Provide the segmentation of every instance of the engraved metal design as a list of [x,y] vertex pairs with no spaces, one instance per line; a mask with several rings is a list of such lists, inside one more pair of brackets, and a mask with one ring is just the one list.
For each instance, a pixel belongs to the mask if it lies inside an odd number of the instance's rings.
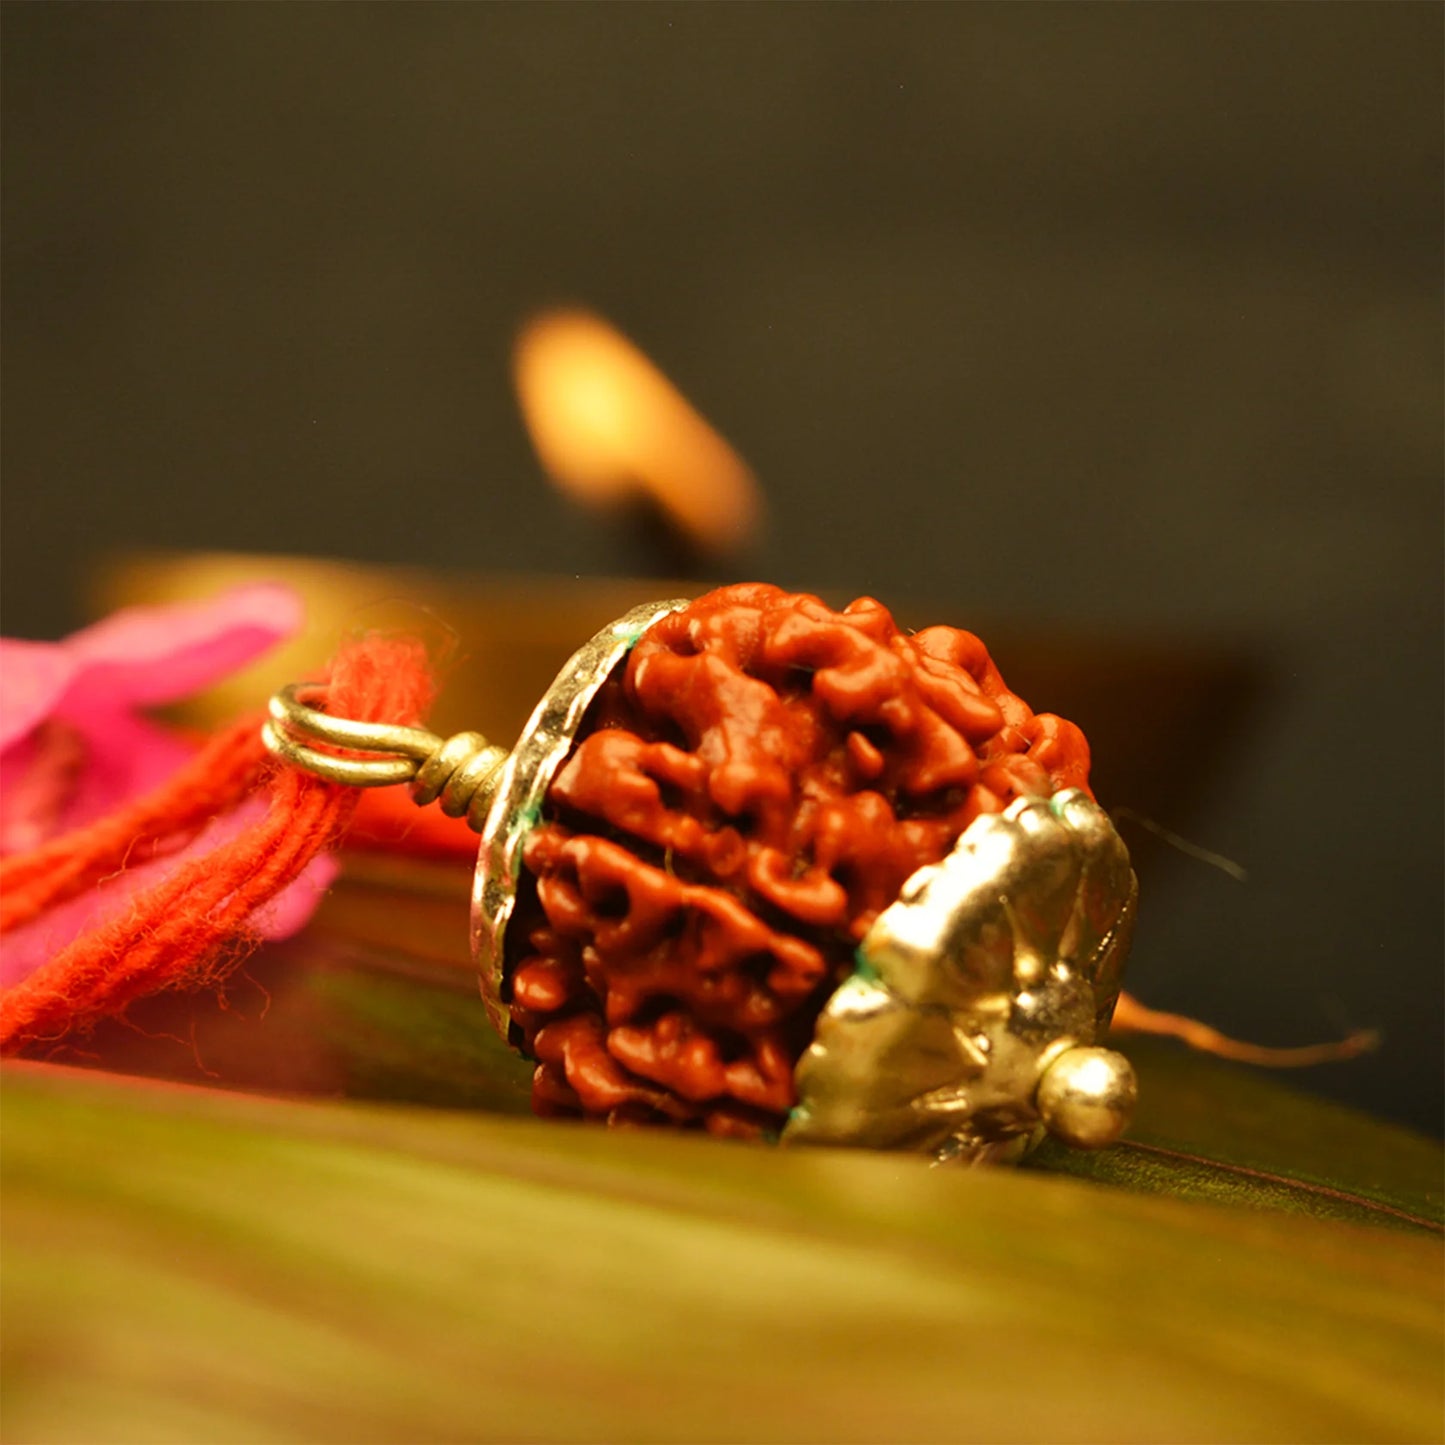
[[799,1101],[782,1135],[784,1141],[922,1150],[967,1161],[1016,1156],[1046,1127],[1075,1145],[1105,1144],[1127,1124],[1134,1097],[1133,1073],[1121,1055],[1088,1046],[1108,1027],[1136,912],[1137,885],[1125,847],[1105,812],[1079,789],[1069,789],[1045,799],[1019,799],[1003,813],[975,819],[947,858],[912,875],[897,902],[881,913],[859,948],[857,972],[830,997],[795,1075]]
[[662,617],[687,605],[690,599],[674,599],[641,605],[599,632],[572,656],[539,702],[500,774],[484,828],[472,901],[472,945],[488,1016],[504,1039],[509,1035],[509,1016],[504,998],[506,929],[514,908],[521,871],[521,852],[527,837],[538,821],[544,797],[556,773],[569,754],[586,711],[598,691],[645,630]]

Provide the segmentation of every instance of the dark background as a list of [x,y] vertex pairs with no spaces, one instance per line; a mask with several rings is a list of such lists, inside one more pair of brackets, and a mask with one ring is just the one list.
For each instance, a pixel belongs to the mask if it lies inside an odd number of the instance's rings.
[[[127,545],[295,551],[440,566],[594,575],[636,568],[636,541],[567,507],[544,487],[516,416],[505,360],[521,316],[559,298],[593,305],[627,329],[739,447],[761,476],[773,514],[768,538],[738,571],[798,586],[932,599],[935,617],[1235,657],[1255,699],[1178,827],[1250,867],[1246,888],[1188,861],[1150,857],[1132,985],[1148,999],[1275,1043],[1312,1041],[1366,1023],[1386,1031],[1378,1056],[1310,1073],[1308,1085],[1439,1132],[1442,1108],[1442,185],[1441,8],[1435,5],[155,6],[4,6],[4,630],[54,636],[78,622],[87,561]],[[1136,737],[1194,767],[1188,739],[1158,738],[1143,706]]]

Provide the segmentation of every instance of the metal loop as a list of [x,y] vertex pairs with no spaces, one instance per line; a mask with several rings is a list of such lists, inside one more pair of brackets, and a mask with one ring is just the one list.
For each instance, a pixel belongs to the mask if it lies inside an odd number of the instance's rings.
[[331,782],[362,788],[392,785],[409,782],[416,773],[415,761],[404,756],[385,759],[353,759],[317,751],[297,742],[282,731],[274,721],[267,721],[262,728],[262,740],[269,751],[283,760]]
[[304,684],[293,684],[282,689],[271,697],[268,707],[271,718],[289,734],[299,734],[314,740],[358,751],[397,754],[423,762],[441,745],[441,739],[426,729],[392,724],[367,723],[329,715],[300,701],[298,695]]
[[[301,701],[302,684],[285,687],[269,700],[270,719],[262,727],[263,744],[275,755],[326,780],[355,787],[372,787],[411,783],[414,800],[421,806],[440,798],[443,811],[454,817],[467,816],[471,827],[480,832],[507,750],[494,746],[480,733],[464,732],[445,740],[423,728],[363,722],[332,716]],[[313,742],[379,756],[363,757],[343,756],[306,745]]]

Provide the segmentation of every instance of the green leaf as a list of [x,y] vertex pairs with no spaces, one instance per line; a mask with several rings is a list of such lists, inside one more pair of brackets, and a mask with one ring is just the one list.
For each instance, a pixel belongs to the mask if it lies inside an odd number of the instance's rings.
[[269,1100],[22,1064],[5,1071],[4,1381],[7,1438],[28,1441],[500,1440],[763,1441],[1410,1441],[1440,1438],[1441,1250],[1432,1237],[1129,1194],[1029,1171],[933,1169],[917,1158],[831,1150],[776,1150],[654,1132],[633,1133],[407,1107]]
[[1121,1143],[1097,1152],[1074,1151],[1049,1140],[1030,1157],[1028,1165],[1139,1191],[1403,1228],[1441,1228],[1445,1156],[1434,1142],[1351,1109],[1299,1092],[1271,1073],[1192,1054],[1177,1045],[1126,1036],[1115,1041],[1135,1065],[1141,1084],[1137,1119]]
[[[260,952],[221,1010],[211,997],[164,997],[132,1011],[131,1026],[108,1025],[76,1055],[112,1068],[222,1085],[527,1114],[531,1069],[492,1030],[482,1007],[467,944],[467,901],[472,869],[385,858],[351,861],[352,879],[335,888],[316,924],[295,940]],[[1192,1054],[1176,1044],[1127,1036],[1117,1042],[1134,1061],[1142,1082],[1138,1119],[1121,1145],[1091,1154],[1045,1142],[1026,1166],[1136,1191],[1403,1228],[1440,1228],[1445,1160],[1437,1143],[1298,1091],[1281,1075]]]

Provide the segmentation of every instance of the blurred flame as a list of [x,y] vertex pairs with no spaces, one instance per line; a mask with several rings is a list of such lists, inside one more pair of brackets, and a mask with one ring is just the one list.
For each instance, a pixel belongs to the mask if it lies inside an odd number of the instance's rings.
[[525,422],[544,468],[563,491],[586,504],[612,506],[640,493],[651,498],[670,522],[701,552],[733,552],[754,535],[761,519],[761,499],[752,473],[727,443],[638,348],[600,317],[578,309],[538,313],[521,327],[513,353],[514,380]]

